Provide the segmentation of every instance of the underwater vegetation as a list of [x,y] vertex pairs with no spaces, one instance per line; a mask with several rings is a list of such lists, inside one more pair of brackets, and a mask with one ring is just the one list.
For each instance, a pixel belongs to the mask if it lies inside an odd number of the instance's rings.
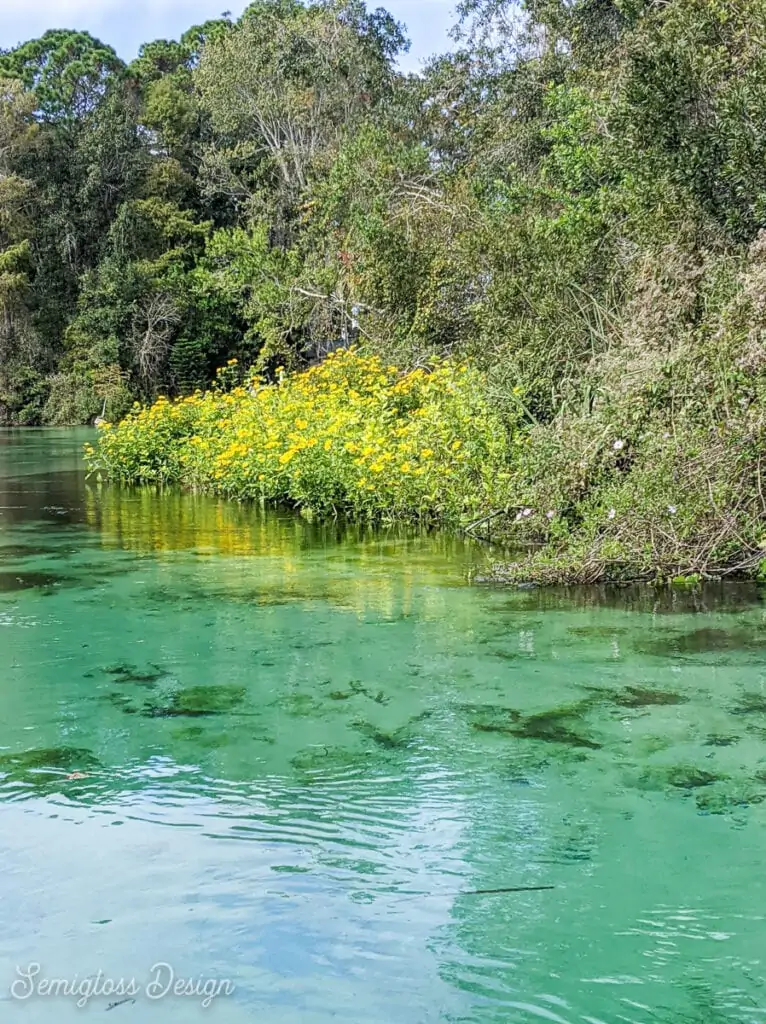
[[[507,600],[504,606],[509,612],[537,612],[605,609],[656,615],[703,614],[714,612],[718,614],[737,614],[764,600],[763,589],[754,583],[745,582],[707,583],[702,589],[686,589],[654,586],[648,583],[540,586],[518,585],[512,589],[502,588]],[[607,627],[590,624],[568,630],[575,636],[601,638],[619,633],[621,627]],[[474,577],[474,583],[489,583],[497,581]]]
[[620,689],[589,686],[583,688],[593,695],[589,703],[593,705],[602,704],[611,704],[619,708],[636,709],[657,706],[671,706],[685,704],[690,698],[673,691],[660,690],[647,687],[629,685]]
[[658,657],[671,658],[738,651],[760,651],[766,648],[766,634],[762,630],[748,629],[725,629],[706,627],[694,631],[683,633],[670,633],[665,636],[655,637],[634,643],[634,649],[640,653]]
[[736,736],[715,734],[711,734],[704,740],[703,745],[713,747],[729,747],[740,741],[740,737]]
[[84,748],[62,746],[49,748],[37,748],[17,753],[0,755],[0,783],[13,785],[33,790],[41,795],[56,792],[67,777],[76,773],[86,774],[100,767],[100,762],[91,751]]
[[746,715],[762,715],[766,714],[766,693],[758,692],[744,692],[729,708],[730,713],[737,716]]
[[125,663],[121,663],[103,668],[103,672],[114,678],[115,682],[122,684],[152,685],[169,674],[157,664],[150,664],[146,669],[140,669],[133,665]]
[[643,767],[633,778],[630,784],[641,790],[656,791],[675,789],[690,791],[709,786],[717,782],[724,781],[726,777],[722,775],[718,775],[693,765],[678,764],[674,765],[652,765]]
[[573,726],[582,720],[581,705],[570,706],[524,717],[512,731],[513,735],[526,739],[535,739],[543,742],[563,744],[571,747],[598,750],[603,745],[574,730]]
[[516,709],[469,705],[465,706],[473,717],[470,722],[471,728],[478,732],[503,734],[514,738],[533,739],[548,743],[555,743],[577,748],[597,750],[601,748],[601,744],[583,735],[575,729],[576,724],[582,725],[583,712],[592,707],[593,701],[585,701],[577,704],[525,716]]
[[406,748],[410,743],[410,739],[406,734],[406,726],[391,733],[384,731],[365,721],[354,721],[352,724],[353,728],[372,741],[377,746],[385,750],[397,750]]
[[318,772],[327,773],[344,773],[352,769],[366,768],[370,767],[370,760],[367,751],[352,750],[344,747],[329,747],[325,745],[318,745],[301,751],[290,760],[291,766],[301,774]]
[[[245,699],[246,691],[244,687],[220,685],[183,687],[138,704],[124,692],[112,691],[102,698],[127,714],[148,718],[196,718],[217,716],[236,712]],[[128,681],[147,686],[154,685],[153,673],[129,673],[130,678],[126,679],[121,672],[115,681],[122,682]],[[157,678],[163,678],[166,673],[162,672]]]
[[309,693],[301,692],[294,692],[280,697],[271,705],[278,708],[287,714],[297,717],[321,717],[327,713],[328,707],[315,696]]
[[44,556],[52,558],[57,558],[66,557],[66,555],[59,552],[53,547],[49,546],[15,543],[0,544],[0,558],[8,559],[37,557]]
[[15,592],[32,589],[47,588],[61,585],[65,577],[42,572],[10,571],[2,571],[0,575],[0,592]]
[[609,701],[621,707],[628,708],[639,708],[655,706],[673,706],[687,703],[689,698],[678,693],[634,686],[626,686],[623,691],[610,692]]
[[596,639],[611,639],[625,635],[630,634],[628,627],[620,627],[612,625],[590,625],[579,627],[569,627],[567,631],[569,635],[581,638]]
[[144,717],[186,717],[190,718],[215,716],[234,712],[243,702],[246,695],[246,688],[234,686],[200,686],[185,687],[174,692],[163,702],[147,702],[138,713]]
[[766,789],[761,789],[746,780],[726,782],[720,785],[714,784],[698,793],[695,799],[698,810],[703,813],[718,815],[726,814],[751,805],[762,803],[766,798]]
[[[380,690],[374,692],[369,689],[359,680],[350,680],[348,684],[348,689],[344,690],[334,690],[329,692],[327,696],[330,700],[337,701],[344,701],[356,696],[362,696],[367,698],[380,705],[384,705],[389,703],[390,697],[386,696],[384,692]],[[332,684],[331,680],[327,683]]]
[[515,709],[489,704],[469,704],[458,705],[456,710],[468,716],[471,728],[478,732],[514,735],[513,728],[522,719],[522,713]]
[[553,863],[566,864],[587,862],[591,860],[597,848],[597,839],[590,824],[586,822],[573,821],[566,817],[563,823],[564,830],[561,835],[554,836],[547,857],[541,859],[540,863]]

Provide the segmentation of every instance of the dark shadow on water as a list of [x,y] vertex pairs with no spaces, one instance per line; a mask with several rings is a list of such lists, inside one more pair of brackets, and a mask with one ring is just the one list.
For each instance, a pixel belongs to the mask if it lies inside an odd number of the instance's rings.
[[760,652],[766,650],[766,630],[752,626],[746,629],[742,628],[723,629],[719,628],[703,628],[689,632],[658,635],[642,640],[634,641],[633,646],[636,651],[642,654],[658,657],[679,658],[725,652]]
[[[763,603],[766,598],[766,587],[757,583],[739,582],[707,583],[698,588],[656,587],[646,584],[617,585],[611,584],[584,586],[538,587],[521,588],[496,586],[491,588],[494,594],[507,595],[507,608],[524,611],[583,610],[603,608],[657,615],[671,615],[715,613],[736,614]],[[612,635],[619,632],[619,627],[594,626],[571,630],[581,635]],[[599,631],[591,634],[591,628]]]
[[0,511],[2,515],[0,521],[4,527],[33,524],[47,531],[73,526],[82,526],[87,522],[84,481],[81,470],[74,470],[31,474],[20,480],[0,479]]
[[39,572],[0,572],[0,593],[8,593],[39,588],[49,588],[62,585],[66,578],[52,574]]

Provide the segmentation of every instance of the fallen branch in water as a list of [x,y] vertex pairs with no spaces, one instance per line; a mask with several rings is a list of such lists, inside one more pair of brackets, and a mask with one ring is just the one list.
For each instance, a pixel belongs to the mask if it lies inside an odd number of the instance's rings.
[[554,885],[540,885],[536,886],[529,886],[509,887],[493,889],[488,889],[470,890],[459,893],[461,895],[477,895],[500,894],[522,892],[542,891],[555,889]]
[[422,892],[424,891],[406,891],[399,894],[405,896],[446,896],[451,897],[481,895],[493,895],[554,890],[557,887],[553,885],[534,885],[530,886],[520,886],[470,890],[442,891]]
[[463,529],[466,534],[471,534],[476,528],[503,514],[507,514],[510,510],[509,508],[505,508],[496,510],[476,520]]

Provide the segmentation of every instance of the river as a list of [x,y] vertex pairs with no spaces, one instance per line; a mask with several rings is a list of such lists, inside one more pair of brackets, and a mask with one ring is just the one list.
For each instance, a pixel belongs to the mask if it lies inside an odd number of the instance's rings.
[[445,534],[314,525],[300,518],[188,495],[124,490],[85,479],[79,453],[88,431],[5,431],[0,446],[0,1019],[59,1024],[112,1014],[107,1021],[416,1024],[435,1022],[506,1024],[762,1024],[766,1019],[766,616],[756,587],[718,587],[693,595],[656,595],[647,589],[508,590],[469,585],[470,571],[486,557],[484,548]]

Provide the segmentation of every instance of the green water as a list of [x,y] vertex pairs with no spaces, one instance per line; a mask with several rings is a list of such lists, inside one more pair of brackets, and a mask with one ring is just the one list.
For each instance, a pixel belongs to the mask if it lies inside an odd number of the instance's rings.
[[[446,536],[341,530],[189,496],[127,492],[84,480],[78,454],[85,432],[19,432],[0,435],[0,1018],[49,1024],[101,1017],[115,1001],[110,1022],[415,1022],[705,1024],[766,1022],[766,617],[755,588],[720,588],[696,597],[655,598],[643,590],[507,591],[470,586],[465,582],[486,551]],[[13,999],[10,985],[34,962],[48,979],[133,978],[141,989],[134,1002],[98,996],[83,1011],[67,996]],[[157,962],[167,962],[181,978],[229,980],[234,990],[203,1010],[200,995],[150,999],[145,987]],[[476,894],[475,890],[551,885],[538,892]]]

